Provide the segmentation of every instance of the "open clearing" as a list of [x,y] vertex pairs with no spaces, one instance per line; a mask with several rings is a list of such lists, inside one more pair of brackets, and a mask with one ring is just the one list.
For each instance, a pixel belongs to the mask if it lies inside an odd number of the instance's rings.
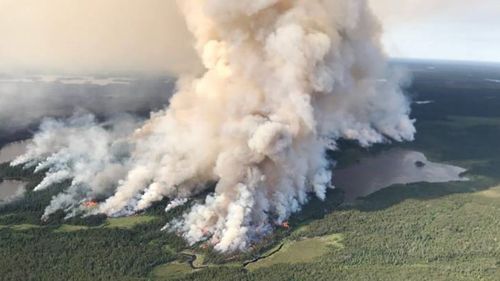
[[156,278],[163,280],[170,280],[180,278],[187,274],[191,273],[193,271],[191,267],[186,263],[182,263],[174,262],[168,264],[162,265],[155,268],[152,273],[153,277]]
[[16,225],[10,226],[10,229],[17,231],[23,231],[38,228],[40,228],[41,227],[37,225],[27,224],[18,224],[20,225]]
[[477,195],[479,195],[486,198],[495,199],[500,199],[500,186],[497,186],[490,189],[485,190],[477,193]]
[[107,219],[105,227],[108,228],[121,228],[130,229],[136,226],[136,225],[145,224],[150,222],[157,218],[153,216],[129,216],[131,217],[110,218]]
[[342,244],[343,236],[339,234],[332,234],[332,235],[310,238],[305,238],[295,241],[286,241],[283,246],[278,252],[247,266],[248,270],[255,270],[264,267],[268,267],[277,264],[288,264],[307,263],[312,261],[317,258],[322,256],[328,252],[331,247],[343,248]]
[[84,230],[86,230],[90,228],[86,226],[70,225],[64,224],[54,231],[55,232],[61,233],[74,232]]

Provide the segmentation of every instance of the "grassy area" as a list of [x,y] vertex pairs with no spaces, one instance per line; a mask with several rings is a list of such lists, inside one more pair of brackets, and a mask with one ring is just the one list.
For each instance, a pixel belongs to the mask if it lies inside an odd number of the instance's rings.
[[196,259],[193,262],[193,266],[197,268],[199,268],[204,267],[205,259],[205,255],[203,254],[194,254],[196,255]]
[[497,186],[492,188],[476,193],[475,195],[486,199],[490,199],[490,203],[496,204],[500,204],[500,186]]
[[[108,218],[103,226],[104,228],[119,229],[131,229],[138,225],[145,224],[152,222],[157,217],[151,216],[131,216],[133,217],[113,218]],[[94,229],[102,226],[96,226],[92,227],[81,225],[62,224],[53,231],[59,233],[65,233],[74,232],[91,229]],[[40,228],[40,225],[28,224],[13,224],[5,226],[0,224],[0,228],[9,228],[13,230],[22,231],[31,229],[36,228]]]
[[58,228],[54,231],[60,233],[64,233],[80,231],[89,229],[89,227],[85,226],[73,225],[63,224]]
[[[286,264],[307,263],[311,262],[327,253],[330,249],[330,247],[343,247],[341,243],[343,235],[333,234],[332,235],[310,238],[306,238],[296,241],[288,241],[284,243],[280,250],[266,258],[260,260],[247,266],[248,270],[255,270],[263,267],[267,267],[278,264]],[[274,249],[269,252],[277,251]]]
[[146,224],[156,219],[156,217],[152,216],[141,216],[138,215],[134,216],[127,217],[113,218],[109,218],[107,219],[104,227],[107,228],[117,228],[130,229],[138,225],[145,224]]
[[38,228],[40,228],[41,227],[37,225],[27,224],[21,224],[17,225],[14,225],[10,226],[10,229],[17,231],[24,231],[33,229]]
[[185,275],[193,272],[193,269],[186,263],[182,263],[175,262],[167,264],[159,266],[158,266],[153,270],[152,275],[155,279],[164,280],[171,280],[180,278],[185,276]]

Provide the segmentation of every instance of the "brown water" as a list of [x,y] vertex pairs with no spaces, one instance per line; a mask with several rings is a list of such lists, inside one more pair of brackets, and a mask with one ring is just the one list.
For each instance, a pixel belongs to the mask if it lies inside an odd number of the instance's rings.
[[25,188],[26,183],[21,181],[4,181],[0,183],[0,203],[3,201],[7,201],[23,195]]
[[[462,168],[450,165],[435,163],[428,161],[424,154],[416,151],[400,149],[391,149],[376,156],[363,159],[358,163],[348,168],[337,170],[334,175],[334,183],[336,187],[341,188],[345,191],[346,201],[351,202],[357,198],[364,197],[382,189],[397,184],[406,184],[422,182],[437,183],[441,183],[455,181],[467,181],[468,179],[460,175],[466,171]],[[420,162],[420,166],[416,164]],[[421,163],[425,164],[422,167]]]
[[20,142],[15,142],[7,145],[0,149],[0,163],[3,163],[10,162],[19,156],[26,152],[26,149],[29,142],[27,141],[18,141]]

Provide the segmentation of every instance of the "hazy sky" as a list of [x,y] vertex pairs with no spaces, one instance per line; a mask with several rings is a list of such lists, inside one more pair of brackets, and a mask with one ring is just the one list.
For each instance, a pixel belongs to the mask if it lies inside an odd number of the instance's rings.
[[[185,58],[192,56],[186,31],[174,8],[174,0],[0,0],[0,72],[21,71],[84,72],[93,72],[106,70],[117,71],[166,71],[168,67],[176,70],[189,68]],[[500,0],[370,0],[374,9],[383,22],[385,31],[384,42],[386,49],[391,56],[396,57],[494,61],[500,61]]]
[[370,0],[374,9],[383,22],[385,30],[384,39],[385,47],[391,56],[402,57],[460,60],[487,61],[500,62],[500,0]]
[[195,55],[190,46],[188,33],[177,12],[174,0],[0,0],[0,71],[35,69],[34,71],[69,72],[101,72],[105,70],[120,71],[165,71],[167,67],[179,69],[185,68],[184,58]]

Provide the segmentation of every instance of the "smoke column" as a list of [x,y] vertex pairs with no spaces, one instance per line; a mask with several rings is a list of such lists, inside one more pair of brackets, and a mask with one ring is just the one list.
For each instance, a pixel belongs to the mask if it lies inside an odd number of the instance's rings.
[[[416,129],[409,117],[409,105],[400,89],[400,76],[390,72],[379,43],[380,27],[370,10],[366,0],[183,0],[177,2],[196,41],[196,49],[207,71],[199,78],[182,77],[167,109],[156,113],[129,137],[123,137],[122,125],[110,128],[89,118],[66,122],[50,121],[35,138],[27,154],[16,160],[13,165],[27,163],[48,170],[46,179],[37,189],[42,189],[62,178],[73,178],[73,184],[65,193],[56,197],[46,212],[46,217],[60,207],[70,214],[82,212],[79,201],[107,195],[97,211],[112,216],[129,214],[143,210],[164,198],[171,199],[174,205],[185,203],[185,199],[203,191],[209,182],[217,182],[215,192],[207,197],[203,203],[197,203],[182,217],[170,223],[167,228],[180,232],[189,243],[207,240],[219,251],[228,252],[246,249],[256,240],[272,231],[273,225],[282,222],[304,205],[312,194],[323,200],[333,178],[324,151],[336,148],[336,141],[341,138],[358,141],[364,147],[380,142],[412,140]],[[87,171],[93,176],[81,177],[80,171]]]

